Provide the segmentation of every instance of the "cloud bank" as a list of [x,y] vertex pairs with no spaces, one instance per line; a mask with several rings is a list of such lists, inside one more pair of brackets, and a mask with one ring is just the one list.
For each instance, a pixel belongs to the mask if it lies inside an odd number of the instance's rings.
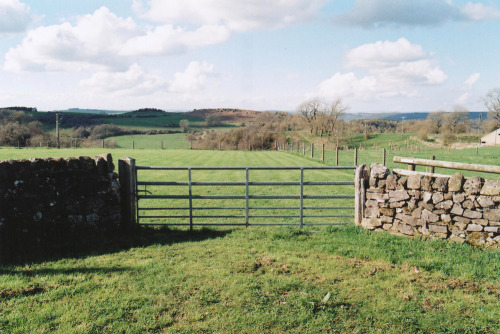
[[344,97],[350,97],[363,100],[370,100],[388,97],[402,96],[411,97],[418,95],[418,86],[440,85],[445,82],[448,77],[431,57],[429,53],[425,52],[420,45],[413,44],[403,37],[394,42],[388,41],[378,41],[374,43],[365,44],[346,52],[344,56],[345,67],[354,70],[347,73],[337,73],[320,83],[318,87],[318,94],[327,98]]
[[135,10],[142,16],[152,21],[170,24],[191,24],[199,26],[208,25],[215,25],[224,26],[233,31],[246,31],[258,29],[275,29],[306,22],[317,17],[319,9],[328,1],[324,0],[299,0],[277,1],[259,0],[245,1],[223,0],[171,0],[167,1],[159,0],[149,0],[147,5],[142,1],[135,0],[134,5]]
[[449,21],[479,21],[496,20],[500,19],[500,11],[492,5],[488,6],[481,3],[468,2],[462,7],[455,4],[450,0],[413,0],[409,1],[393,0],[356,0],[351,12],[333,17],[333,21],[338,24],[357,26],[368,28],[374,28],[388,26],[430,26],[439,25]]
[[0,0],[0,36],[7,34],[14,33],[24,32],[33,19],[29,12],[29,7],[25,4],[17,0]]

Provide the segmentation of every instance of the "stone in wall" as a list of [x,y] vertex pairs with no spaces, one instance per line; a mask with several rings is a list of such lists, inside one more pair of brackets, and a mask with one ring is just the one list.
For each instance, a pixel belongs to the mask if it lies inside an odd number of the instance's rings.
[[475,245],[490,247],[500,247],[500,180],[485,180],[479,177],[465,178],[460,172],[448,177],[413,174],[408,177],[387,173],[385,167],[374,163],[370,172],[369,186],[366,190],[367,205],[363,227],[375,230],[384,230],[393,233],[413,236],[420,235],[431,238],[449,239],[458,242],[468,242]]
[[44,159],[16,160],[0,161],[0,244],[5,258],[12,258],[12,254],[18,256],[48,252],[57,252],[65,247],[71,248],[75,243],[84,239],[86,235],[116,230],[121,220],[120,208],[119,185],[111,155],[110,154],[92,158],[88,157]]

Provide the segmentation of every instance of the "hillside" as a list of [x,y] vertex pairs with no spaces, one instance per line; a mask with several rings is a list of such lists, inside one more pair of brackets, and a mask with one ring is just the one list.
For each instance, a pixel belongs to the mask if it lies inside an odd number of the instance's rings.
[[222,121],[227,122],[235,123],[236,122],[245,122],[253,120],[261,113],[260,111],[248,110],[229,108],[218,108],[216,109],[194,109],[192,112],[186,113],[191,116],[205,119],[210,115],[214,115],[219,116]]
[[[405,120],[422,120],[427,118],[430,112],[414,112],[404,113],[396,112],[388,113],[383,112],[379,113],[346,113],[344,120],[348,121],[358,119],[379,119],[399,121]],[[469,119],[479,119],[481,115],[483,120],[487,120],[488,114],[489,113],[485,112],[472,111],[468,113]]]

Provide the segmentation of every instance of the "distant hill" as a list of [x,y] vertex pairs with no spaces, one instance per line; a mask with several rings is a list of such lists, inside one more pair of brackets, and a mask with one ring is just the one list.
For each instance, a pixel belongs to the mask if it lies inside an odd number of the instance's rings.
[[[427,118],[430,112],[417,112],[403,113],[393,112],[391,113],[347,113],[344,120],[348,121],[358,119],[381,119],[398,121],[402,121],[404,116],[404,120],[422,120]],[[469,119],[478,119],[481,114],[483,120],[487,119],[489,113],[485,112],[469,112]]]
[[260,111],[239,109],[229,108],[217,108],[215,109],[195,109],[191,112],[188,113],[190,116],[205,119],[209,115],[215,115],[219,116],[222,121],[227,122],[244,122],[253,120],[261,113]]
[[51,110],[51,112],[71,113],[92,114],[98,114],[102,115],[113,114],[119,114],[128,112],[131,110],[114,110],[94,109],[87,109],[73,108],[69,108],[71,109],[61,110]]

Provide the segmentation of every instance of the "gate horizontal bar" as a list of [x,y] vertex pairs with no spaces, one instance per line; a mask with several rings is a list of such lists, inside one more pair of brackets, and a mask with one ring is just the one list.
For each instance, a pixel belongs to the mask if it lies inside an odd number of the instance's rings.
[[[138,209],[143,211],[176,210],[188,210],[190,207],[138,207]],[[193,207],[192,210],[245,210],[245,207]],[[248,210],[299,210],[301,207],[249,207]],[[351,210],[355,209],[355,207],[304,207],[303,210]]]
[[136,166],[136,170],[197,170],[262,170],[298,170],[302,169],[307,170],[352,170],[356,169],[356,166],[259,166],[245,167],[223,166],[209,166],[205,167],[199,166],[188,167],[184,166]]
[[354,215],[347,215],[340,214],[336,215],[304,215],[305,218],[354,218]]
[[245,218],[245,215],[217,215],[199,216],[195,215],[191,216],[188,215],[180,216],[175,215],[171,216],[165,215],[153,216],[147,215],[149,216],[140,216],[140,215],[137,217],[142,218],[147,218],[151,219],[160,218],[164,218],[173,219],[177,218],[179,219],[183,218],[184,219],[192,217],[193,219],[196,218],[201,218],[205,219],[210,218]]
[[[137,195],[138,199],[199,199],[244,199],[247,197],[244,195],[191,195],[193,196],[185,195]],[[251,199],[300,199],[300,195],[249,195],[248,198]],[[304,195],[303,198],[306,199],[334,199],[349,198],[353,198],[356,196],[352,195],[340,194],[342,195]]]
[[[187,223],[139,223],[139,225],[160,226],[247,226],[247,224],[243,223],[195,223],[191,224]],[[249,226],[300,226],[300,223],[248,223]],[[303,225],[307,225],[312,226],[316,225],[319,226],[325,226],[330,225],[334,226],[351,224],[348,222],[337,222],[331,223],[329,222],[325,223],[320,222],[316,223],[303,223]]]
[[[153,219],[163,218],[164,219],[176,219],[199,218],[203,219],[216,218],[245,218],[247,215],[195,215],[191,216],[187,215],[139,215],[138,218]],[[300,218],[300,215],[249,215],[248,218]],[[354,215],[303,215],[302,218],[350,218],[354,217]]]
[[[192,210],[244,210],[247,208],[243,207],[192,207]],[[172,210],[188,210],[191,208],[187,207],[167,207],[169,208],[159,207],[152,208],[144,207],[145,208],[140,207],[137,209],[144,211]]]
[[137,198],[140,199],[190,199],[188,198],[197,199],[245,199],[245,195],[191,195],[193,196],[185,195],[138,195]]
[[354,210],[355,208],[356,207],[344,206],[339,206],[337,207],[333,206],[335,207],[305,207],[302,209],[307,210],[322,210],[320,209],[329,210]]
[[[298,181],[284,181],[282,182],[248,182],[248,185],[255,186],[300,186],[301,183]],[[191,186],[244,186],[247,184],[244,182],[191,182]],[[159,182],[141,181],[136,183],[137,185],[146,186],[187,186],[190,184],[187,182]],[[354,181],[308,181],[303,183],[303,185],[354,185]]]

